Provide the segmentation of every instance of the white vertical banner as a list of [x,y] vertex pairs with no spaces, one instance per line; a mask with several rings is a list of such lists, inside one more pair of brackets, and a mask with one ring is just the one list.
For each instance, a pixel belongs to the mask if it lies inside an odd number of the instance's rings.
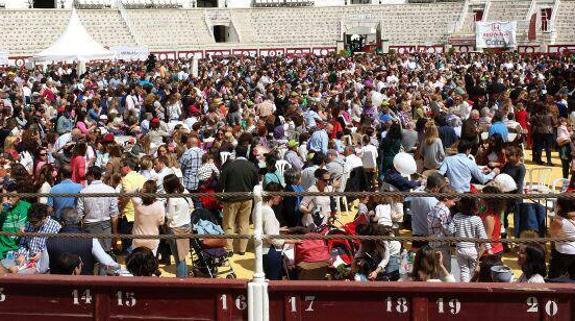
[[8,51],[6,50],[0,49],[0,66],[4,65],[8,65],[10,64],[8,56]]
[[516,37],[517,23],[516,21],[507,21],[503,22],[476,22],[476,48],[510,48],[517,47]]

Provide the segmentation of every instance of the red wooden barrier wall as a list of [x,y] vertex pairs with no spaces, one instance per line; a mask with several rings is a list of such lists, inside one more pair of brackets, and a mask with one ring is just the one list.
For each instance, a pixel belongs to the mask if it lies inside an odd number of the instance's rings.
[[539,285],[525,284],[488,284],[484,283],[464,284],[398,282],[394,283],[371,283],[278,281],[269,284],[270,307],[270,321],[382,321],[442,321],[446,320],[487,321],[503,320],[508,321],[575,321],[575,285],[546,284]]
[[[361,283],[337,281],[280,281],[269,283],[270,321],[424,321],[462,320],[469,321],[575,321],[575,286],[555,284],[461,284],[401,282],[391,283]],[[228,280],[156,278],[101,277],[33,276],[7,276],[0,279],[0,320],[20,321],[85,320],[211,320],[232,321],[247,320],[247,281]]]
[[247,282],[238,280],[213,279],[182,280],[171,278],[91,277],[47,276],[26,276],[11,276],[0,278],[0,321],[51,321],[94,320],[98,321],[117,320],[211,320],[224,321],[247,320]]

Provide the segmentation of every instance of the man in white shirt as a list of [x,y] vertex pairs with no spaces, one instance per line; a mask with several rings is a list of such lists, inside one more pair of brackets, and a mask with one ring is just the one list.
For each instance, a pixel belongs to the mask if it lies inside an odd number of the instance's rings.
[[79,128],[75,128],[70,132],[66,133],[59,136],[55,143],[53,147],[52,156],[62,164],[70,162],[69,160],[64,154],[64,148],[77,141],[83,136]]
[[[117,232],[118,224],[118,216],[119,212],[118,205],[118,199],[115,197],[79,197],[76,210],[83,219],[83,228],[90,233],[100,233],[109,234]],[[90,167],[86,176],[89,184],[85,188],[81,190],[80,194],[93,193],[114,193],[116,189],[103,183],[101,180],[103,173],[101,168],[96,166]],[[111,238],[99,240],[105,251],[111,250]]]
[[362,167],[363,163],[360,157],[358,157],[355,153],[354,147],[352,146],[347,146],[344,152],[345,158],[344,173],[348,174],[349,173],[354,169],[358,167]]
[[156,172],[156,178],[155,176],[157,187],[157,193],[160,194],[165,193],[164,187],[163,186],[164,177],[170,174],[174,174],[174,172],[171,168],[167,167],[169,162],[166,156],[158,156],[154,161],[154,169]]
[[363,146],[361,148],[361,157],[363,166],[367,169],[376,169],[376,162],[378,155],[377,147],[375,147],[371,142],[371,138],[367,135],[362,136],[362,142]]

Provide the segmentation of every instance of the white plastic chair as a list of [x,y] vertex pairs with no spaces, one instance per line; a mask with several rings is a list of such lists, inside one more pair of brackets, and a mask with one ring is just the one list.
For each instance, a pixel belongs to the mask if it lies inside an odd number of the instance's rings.
[[231,156],[232,153],[230,152],[220,152],[220,156],[221,164],[224,165]]
[[552,172],[552,168],[539,167],[541,168],[535,168],[528,170],[529,181],[527,184],[525,192],[528,193],[550,193],[550,181]]
[[[557,178],[552,182],[551,186],[550,193],[559,194],[564,193],[567,189],[569,185],[569,180],[564,178]],[[555,216],[555,208],[557,200],[556,198],[546,199],[546,204],[545,204],[549,212],[549,217],[552,217],[551,218]]]
[[285,170],[291,168],[291,164],[288,162],[284,160],[279,160],[277,161],[275,166],[278,173],[281,177],[283,177]]

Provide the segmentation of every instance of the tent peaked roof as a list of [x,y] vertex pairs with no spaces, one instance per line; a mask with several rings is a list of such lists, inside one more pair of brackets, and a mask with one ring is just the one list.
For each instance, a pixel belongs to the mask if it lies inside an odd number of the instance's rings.
[[94,40],[84,27],[79,18],[74,8],[71,13],[71,17],[65,30],[55,42],[48,48],[34,56],[34,60],[47,62],[52,61],[65,61],[69,62],[76,61],[82,61],[100,59],[111,59],[115,56],[113,53]]

